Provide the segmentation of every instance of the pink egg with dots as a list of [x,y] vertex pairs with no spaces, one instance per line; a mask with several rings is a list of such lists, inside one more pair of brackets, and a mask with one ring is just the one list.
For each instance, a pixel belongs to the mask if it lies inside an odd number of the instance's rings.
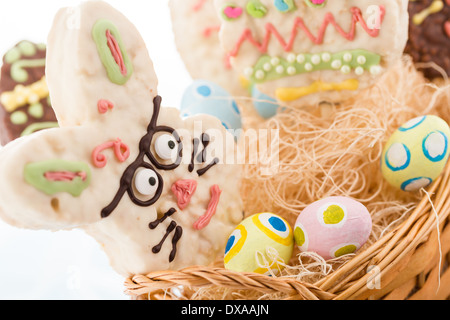
[[318,201],[305,208],[299,216],[294,227],[294,234],[296,243],[302,252],[314,252],[318,254],[326,260],[340,257],[347,254],[354,253],[362,247],[367,241],[371,233],[372,227],[372,221],[370,213],[364,205],[357,201],[346,197],[330,197]]

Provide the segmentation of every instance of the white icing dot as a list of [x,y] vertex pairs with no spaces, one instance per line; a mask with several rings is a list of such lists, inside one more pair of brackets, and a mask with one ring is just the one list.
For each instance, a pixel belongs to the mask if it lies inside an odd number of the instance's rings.
[[381,72],[381,67],[379,66],[372,66],[370,69],[370,73],[373,75],[379,75]]
[[263,65],[263,69],[268,72],[269,71],[272,69],[272,65],[270,63],[266,63]]
[[331,55],[328,53],[323,53],[322,56],[322,60],[325,62],[329,62],[331,59]]
[[365,74],[364,73],[364,68],[360,67],[358,67],[355,69],[355,73],[360,76],[361,75]]
[[334,60],[331,65],[333,69],[337,69],[341,68],[342,64],[343,63],[339,60]]
[[343,60],[346,62],[351,62],[353,58],[352,54],[350,53],[345,53],[343,57]]
[[244,72],[245,76],[250,77],[253,75],[253,68],[249,67],[247,68],[245,68]]
[[357,57],[357,60],[358,64],[363,65],[367,62],[367,60],[365,56],[361,55]]
[[284,73],[284,69],[285,70],[283,66],[281,65],[280,65],[276,67],[276,71],[279,75],[280,74]]
[[295,62],[297,57],[296,56],[296,55],[292,53],[287,56],[287,60],[289,63],[293,63]]
[[297,59],[296,59],[298,63],[304,63],[305,61],[306,60],[304,55],[303,54],[299,54],[297,57]]
[[287,68],[287,73],[290,75],[292,75],[296,74],[296,68],[292,66],[291,66]]
[[305,70],[310,71],[314,70],[313,69],[313,65],[310,63],[306,63],[305,66]]
[[264,71],[260,70],[258,70],[257,72],[256,70],[255,77],[256,79],[261,80],[265,78],[265,75]]
[[311,58],[311,62],[316,65],[320,63],[321,61],[321,57],[318,55],[313,55]]
[[273,57],[271,60],[271,64],[274,66],[275,66],[279,65],[280,61],[281,60],[277,57]]
[[347,74],[351,72],[351,70],[350,66],[346,65],[344,65],[343,67],[342,65],[341,71],[342,73]]

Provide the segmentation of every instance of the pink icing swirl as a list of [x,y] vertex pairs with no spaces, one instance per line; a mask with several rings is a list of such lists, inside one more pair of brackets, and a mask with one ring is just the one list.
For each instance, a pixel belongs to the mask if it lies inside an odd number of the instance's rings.
[[197,182],[194,180],[180,180],[173,184],[173,185],[171,189],[177,199],[177,203],[179,208],[183,211],[189,204],[191,199],[195,192],[197,188]]
[[116,141],[107,142],[95,148],[92,154],[92,159],[95,167],[100,168],[104,168],[107,163],[107,158],[101,153],[108,149],[113,149],[117,160],[120,162],[124,162],[128,159],[130,155],[130,151],[129,147],[125,144],[118,138]]

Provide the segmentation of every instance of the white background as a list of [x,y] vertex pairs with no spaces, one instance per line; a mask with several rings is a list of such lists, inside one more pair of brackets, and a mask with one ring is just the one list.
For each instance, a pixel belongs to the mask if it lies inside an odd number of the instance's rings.
[[[0,221],[0,300],[19,299],[23,300],[38,299],[74,300],[81,299],[130,299],[124,295],[124,279],[111,269],[106,256],[95,241],[81,231],[68,231],[52,233],[44,231],[34,231],[20,230],[9,226]],[[191,80],[174,45],[168,0],[105,0],[123,13],[135,24],[145,40],[159,79],[159,93],[163,98],[165,106],[178,107],[183,91],[190,84]],[[61,7],[76,6],[80,2],[76,0],[15,0],[13,1],[0,1],[0,51],[2,55],[19,41],[27,39],[32,41],[45,43],[55,14]]]

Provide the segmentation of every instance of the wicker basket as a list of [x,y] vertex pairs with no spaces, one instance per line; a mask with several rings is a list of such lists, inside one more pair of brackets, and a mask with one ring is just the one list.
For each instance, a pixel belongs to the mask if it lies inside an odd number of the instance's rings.
[[125,281],[126,293],[134,299],[149,300],[167,299],[170,295],[165,294],[169,289],[181,286],[185,289],[184,296],[188,298],[198,289],[215,286],[232,290],[251,290],[264,295],[276,293],[282,295],[282,299],[291,300],[365,300],[369,299],[404,300],[444,300],[450,297],[450,223],[450,163],[444,173],[424,194],[423,198],[406,220],[390,232],[329,275],[312,284],[298,281],[289,277],[271,277],[257,274],[233,272],[222,268],[212,267],[192,267],[179,271],[169,271],[155,272],[145,275],[137,275]]

